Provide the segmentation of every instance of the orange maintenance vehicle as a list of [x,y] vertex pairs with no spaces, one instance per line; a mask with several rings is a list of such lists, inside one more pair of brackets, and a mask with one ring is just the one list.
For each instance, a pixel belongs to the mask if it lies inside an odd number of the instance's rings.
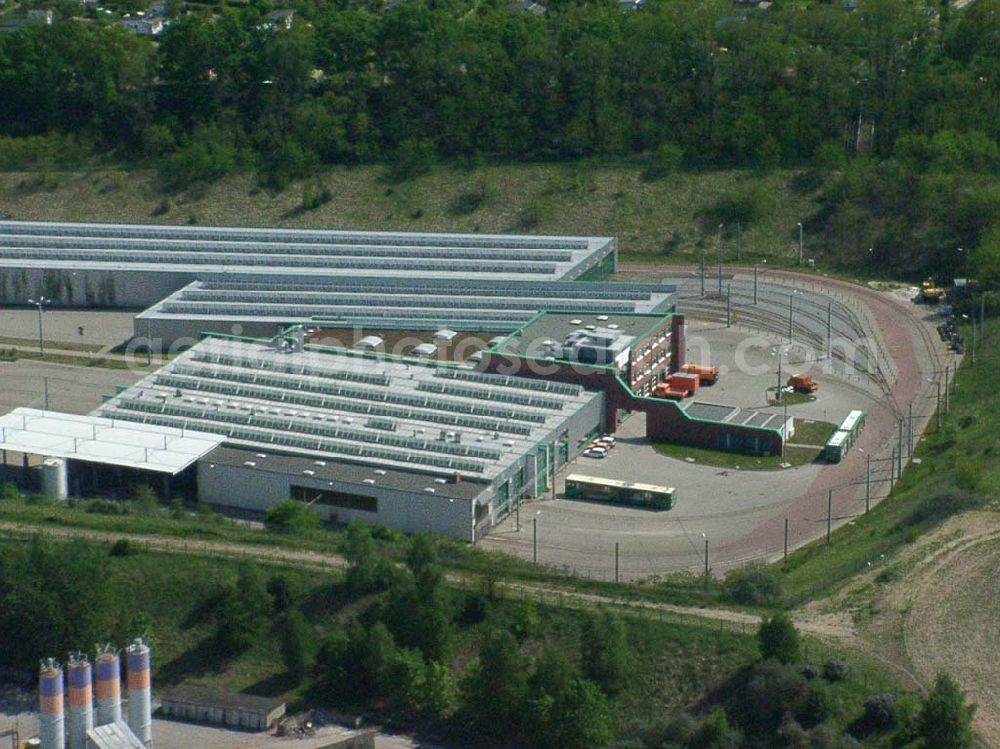
[[659,382],[653,389],[652,396],[658,398],[663,398],[679,401],[690,394],[686,390],[676,390],[672,388],[668,382]]
[[717,381],[719,374],[719,368],[708,365],[700,365],[688,363],[681,367],[681,371],[685,373],[697,375],[701,385],[712,385]]
[[797,392],[809,394],[815,393],[818,390],[819,386],[813,379],[811,375],[807,374],[795,374],[787,380],[787,385],[791,387]]

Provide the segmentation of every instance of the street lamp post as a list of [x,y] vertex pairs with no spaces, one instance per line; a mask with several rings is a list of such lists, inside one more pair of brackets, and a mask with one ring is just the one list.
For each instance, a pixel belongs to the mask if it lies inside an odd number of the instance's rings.
[[36,306],[38,311],[38,320],[39,342],[40,357],[44,357],[43,319],[43,305],[51,301],[43,296],[39,296],[38,300],[28,299],[29,304],[32,304]]
[[798,264],[801,265],[803,261],[803,225],[800,221],[797,224],[799,235],[798,258]]
[[702,533],[704,541],[704,574],[707,580],[709,573],[709,541],[706,534]]

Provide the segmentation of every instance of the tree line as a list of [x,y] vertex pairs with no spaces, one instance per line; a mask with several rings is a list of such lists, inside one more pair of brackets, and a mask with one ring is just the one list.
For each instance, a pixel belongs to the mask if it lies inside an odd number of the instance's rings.
[[63,22],[0,36],[0,128],[6,136],[70,135],[129,158],[171,158],[174,180],[209,178],[241,161],[254,163],[270,180],[301,175],[317,164],[392,159],[416,164],[429,157],[569,158],[661,152],[688,165],[802,164],[831,149],[891,156],[901,137],[930,136],[941,130],[976,132],[994,142],[1000,132],[1000,17],[998,0],[980,0],[959,14],[946,3],[899,0],[861,0],[852,13],[837,3],[774,2],[767,11],[740,8],[722,0],[648,0],[639,12],[621,12],[615,3],[553,0],[544,16],[510,11],[504,0],[405,0],[388,10],[365,3],[303,3],[290,31],[267,25],[262,3],[178,16],[155,45],[118,27]]

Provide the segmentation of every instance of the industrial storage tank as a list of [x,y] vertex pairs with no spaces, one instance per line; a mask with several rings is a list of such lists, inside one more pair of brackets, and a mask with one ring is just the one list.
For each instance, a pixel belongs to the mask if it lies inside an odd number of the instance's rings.
[[151,693],[150,650],[143,638],[136,638],[126,649],[128,700],[128,726],[139,740],[147,747],[151,747]]
[[105,725],[120,721],[122,717],[121,704],[121,682],[119,653],[109,644],[98,647],[95,665],[96,676],[95,680],[96,702],[96,726]]
[[70,743],[71,749],[87,749],[87,732],[94,727],[93,706],[92,668],[87,656],[82,654],[70,654],[67,666],[69,704],[70,708]]
[[40,670],[39,687],[40,712],[39,719],[39,730],[42,749],[65,749],[64,696],[64,689],[63,670],[55,659],[50,658],[42,661]]
[[67,465],[64,460],[57,458],[46,458],[43,462],[41,468],[41,475],[42,493],[47,498],[64,502],[68,497],[68,484]]

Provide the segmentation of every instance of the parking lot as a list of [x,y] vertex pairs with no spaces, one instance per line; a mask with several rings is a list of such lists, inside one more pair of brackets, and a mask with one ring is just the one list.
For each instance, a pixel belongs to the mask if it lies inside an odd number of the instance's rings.
[[[744,538],[758,526],[780,515],[807,491],[823,467],[821,463],[779,470],[746,470],[755,459],[750,455],[740,468],[723,469],[659,455],[645,437],[645,413],[630,414],[616,434],[617,444],[604,459],[578,457],[559,473],[554,500],[548,497],[522,506],[520,514],[521,530],[517,531],[517,515],[508,518],[484,539],[481,545],[532,559],[536,526],[539,562],[572,569],[581,575],[605,579],[613,578],[615,543],[619,544],[620,574],[623,579],[646,577],[703,565],[706,536],[712,565],[712,552]],[[803,364],[797,351],[783,351],[785,342],[770,336],[757,336],[712,324],[691,322],[688,331],[688,361],[709,363],[721,367],[719,383],[699,390],[694,399],[780,413],[781,407],[767,406],[767,389],[776,386],[778,355],[783,356],[783,380]],[[666,512],[561,498],[568,473],[676,487],[675,507]],[[881,395],[876,390],[822,371],[822,365],[810,369],[821,386],[814,401],[788,407],[790,417],[839,423],[851,409],[867,410]]]

